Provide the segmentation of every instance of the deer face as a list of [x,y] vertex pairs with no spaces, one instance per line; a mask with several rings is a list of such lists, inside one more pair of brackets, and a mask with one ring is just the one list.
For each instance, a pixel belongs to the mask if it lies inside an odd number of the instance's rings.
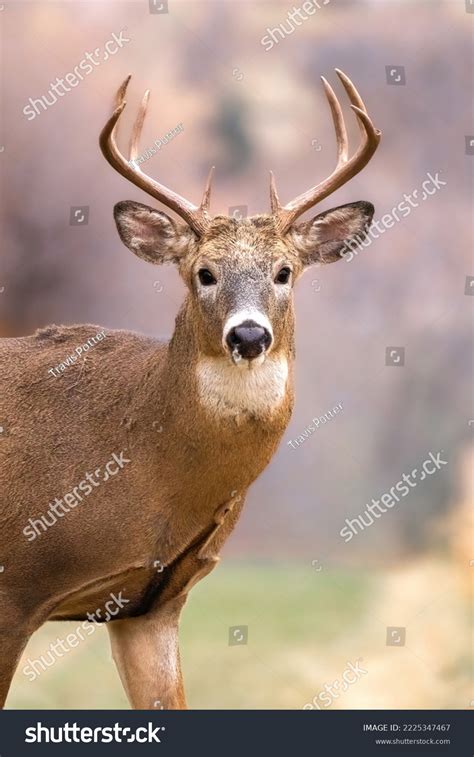
[[261,215],[241,220],[220,216],[215,217],[201,238],[187,226],[177,224],[166,214],[135,202],[122,202],[115,207],[115,217],[121,240],[137,255],[150,263],[175,262],[190,292],[189,302],[200,353],[206,357],[225,357],[238,366],[259,366],[269,353],[288,352],[291,348],[293,329],[292,291],[294,283],[308,266],[337,261],[346,241],[363,238],[373,213],[373,206],[362,201],[321,213],[310,221],[292,225],[283,235],[274,216]]
[[[175,262],[190,291],[189,304],[200,353],[206,357],[224,357],[235,365],[255,366],[263,363],[267,355],[281,351],[291,352],[293,333],[292,286],[306,266],[337,261],[346,243],[363,238],[373,215],[373,206],[361,201],[318,214],[311,221],[295,223],[299,217],[358,173],[372,157],[380,141],[380,132],[373,126],[361,97],[348,77],[336,69],[359,123],[362,139],[357,151],[349,159],[349,145],[341,106],[330,84],[322,78],[335,126],[337,142],[337,166],[331,175],[284,206],[280,203],[272,174],[270,192],[272,213],[238,221],[223,216],[211,217],[209,210],[212,168],[199,207],[143,173],[124,158],[115,141],[116,125],[125,106],[125,95],[130,77],[125,80],[117,94],[116,109],[101,132],[100,143],[104,155],[114,168],[136,185],[179,214],[185,223],[178,224],[161,212],[135,202],[120,202],[115,208],[115,218],[122,241],[138,256],[152,263]],[[136,119],[131,139],[130,158],[135,158],[148,103],[149,91],[146,91]]]
[[181,267],[181,272],[190,290],[195,312],[195,319],[198,323],[202,350],[209,355],[224,355],[230,357],[236,366],[246,361],[262,362],[268,352],[279,347],[282,335],[282,325],[287,321],[291,303],[292,273],[296,262],[276,232],[273,218],[260,216],[239,221],[225,217],[216,217],[193,255]]

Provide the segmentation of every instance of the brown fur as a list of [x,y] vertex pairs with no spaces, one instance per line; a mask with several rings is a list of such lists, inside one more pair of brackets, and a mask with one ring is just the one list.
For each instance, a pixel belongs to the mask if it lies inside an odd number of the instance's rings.
[[[25,338],[5,339],[0,342],[0,424],[5,428],[0,438],[0,553],[4,571],[0,576],[2,611],[0,615],[0,703],[4,702],[17,661],[31,633],[48,619],[84,619],[120,591],[129,601],[110,626],[114,656],[133,706],[150,708],[157,699],[169,707],[185,707],[177,643],[178,616],[190,586],[214,567],[221,546],[236,523],[248,488],[270,461],[289,421],[293,404],[292,365],[294,351],[292,285],[307,264],[318,262],[318,249],[332,240],[329,261],[347,238],[363,233],[373,209],[362,202],[336,211],[331,234],[318,239],[312,222],[297,226],[282,239],[269,215],[238,221],[218,216],[202,239],[161,213],[135,203],[120,203],[115,212],[120,235],[133,252],[151,262],[175,261],[190,291],[177,317],[174,335],[168,344],[125,331],[112,331],[57,378],[47,371],[100,331],[100,326],[51,326]],[[198,385],[196,369],[203,359],[233,366],[222,344],[222,328],[229,313],[251,305],[267,315],[275,333],[270,355],[286,359],[290,369],[282,401],[274,406],[237,404],[221,414]],[[71,491],[81,480],[122,450],[130,462],[31,542],[22,533],[29,520],[46,512],[49,503]],[[213,293],[199,289],[196,270],[203,265],[214,266],[220,283]],[[293,268],[293,280],[285,291],[274,284],[275,270],[283,261]]]

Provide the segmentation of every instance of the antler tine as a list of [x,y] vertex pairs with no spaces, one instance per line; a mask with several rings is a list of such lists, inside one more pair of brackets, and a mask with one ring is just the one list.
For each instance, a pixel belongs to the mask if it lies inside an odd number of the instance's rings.
[[[338,69],[335,70],[348,96],[352,106],[354,106],[365,113],[367,113],[366,107],[359,93],[352,82],[346,74]],[[364,134],[364,127],[360,120],[358,119],[359,128],[362,135]]]
[[129,83],[131,79],[131,74],[129,74],[124,81],[120,86],[117,91],[115,97],[115,108],[117,108],[124,103],[125,94]]
[[[321,78],[330,107],[336,134],[337,144],[337,168],[348,161],[348,138],[341,106],[332,88],[325,77],[321,76]],[[278,212],[286,209],[282,208],[277,191],[275,178],[273,172],[270,170],[271,179],[270,192],[272,213],[278,214]]]
[[[356,114],[361,131],[367,141],[367,147],[371,147],[373,150],[368,159],[370,158],[377,148],[381,137],[381,131],[375,127],[366,111],[359,108],[351,104],[351,108],[354,112]],[[358,153],[361,153],[366,147],[364,142],[359,148]]]
[[341,107],[335,94],[328,82],[322,77],[327,98],[330,106],[337,139],[337,164],[335,169],[329,177],[296,198],[285,206],[280,204],[276,190],[276,186],[272,175],[270,191],[272,208],[272,212],[276,217],[280,233],[285,233],[294,221],[303,213],[339,188],[363,169],[377,149],[381,136],[381,132],[375,128],[368,114],[364,103],[353,83],[342,71],[335,69],[348,95],[352,109],[356,115],[362,136],[362,142],[354,155],[349,160],[348,155],[348,141]]
[[270,187],[271,209],[273,214],[276,214],[280,210],[282,206],[281,206],[277,190],[275,177],[273,171],[270,171]]
[[348,138],[341,106],[332,88],[325,77],[321,77],[328,101],[330,106],[337,139],[337,167],[348,161]]
[[[211,219],[208,213],[210,196],[210,182],[212,175],[212,170],[207,182],[202,202],[198,208],[186,199],[143,173],[140,169],[132,167],[131,162],[127,161],[120,151],[116,143],[115,132],[118,121],[126,105],[125,95],[131,76],[129,75],[118,89],[116,96],[116,106],[112,115],[103,127],[99,140],[100,145],[103,155],[113,168],[132,183],[179,214],[199,236],[204,234],[207,229]],[[130,143],[130,161],[136,158],[139,141],[147,108],[149,92],[144,95],[132,132]]]
[[129,152],[129,157],[130,161],[134,161],[138,155],[139,143],[145,119],[149,100],[150,90],[146,90],[143,97],[131,134]]
[[335,70],[347,93],[349,97],[351,103],[359,108],[365,112],[367,112],[365,105],[358,91],[355,86],[347,75],[341,70],[336,68]]
[[211,166],[207,179],[202,199],[200,205],[200,209],[204,212],[209,212],[212,183],[213,176],[214,174],[215,166]]

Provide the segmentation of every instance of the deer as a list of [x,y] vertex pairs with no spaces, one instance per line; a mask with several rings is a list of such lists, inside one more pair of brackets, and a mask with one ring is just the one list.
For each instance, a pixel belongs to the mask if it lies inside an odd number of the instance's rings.
[[[94,325],[46,326],[28,336],[0,339],[0,602],[0,703],[3,708],[12,678],[29,638],[44,622],[62,620],[105,624],[109,631],[112,656],[132,709],[186,709],[178,636],[181,612],[191,588],[215,567],[221,549],[240,516],[249,488],[270,462],[289,423],[294,403],[294,286],[307,267],[340,261],[346,243],[365,239],[375,208],[362,200],[324,211],[309,220],[297,219],[360,172],[374,155],[381,137],[351,79],[336,69],[360,128],[360,144],[350,158],[344,114],[332,86],[322,77],[336,135],[337,163],[331,175],[283,206],[279,198],[274,173],[270,174],[271,212],[237,219],[210,213],[212,168],[199,206],[143,173],[136,160],[150,93],[146,90],[132,129],[128,160],[117,145],[117,125],[125,106],[129,75],[118,90],[113,112],[100,133],[100,148],[106,160],[119,174],[180,217],[178,221],[163,211],[135,201],[120,201],[113,210],[119,237],[129,250],[147,263],[176,265],[187,292],[168,341]],[[103,612],[111,596],[123,599],[110,615]],[[82,344],[83,359],[71,359]]]

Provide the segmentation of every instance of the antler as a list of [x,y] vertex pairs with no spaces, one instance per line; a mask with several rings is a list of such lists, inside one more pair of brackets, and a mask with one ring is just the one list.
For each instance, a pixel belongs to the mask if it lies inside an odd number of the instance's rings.
[[362,137],[362,142],[353,157],[348,160],[348,140],[343,115],[340,104],[332,88],[323,76],[321,77],[330,106],[337,139],[337,166],[331,175],[319,184],[306,191],[284,206],[280,204],[273,173],[271,172],[270,192],[272,213],[276,216],[280,233],[285,233],[291,225],[300,215],[335,191],[363,169],[377,149],[381,136],[381,131],[375,128],[367,112],[365,105],[351,80],[340,69],[335,69],[349,97],[352,109],[356,114]]
[[[116,97],[115,110],[101,132],[99,141],[102,152],[107,161],[124,177],[181,216],[198,235],[202,235],[206,230],[211,220],[209,212],[211,185],[214,167],[210,170],[200,206],[195,206],[186,199],[155,180],[145,175],[137,165],[133,167],[121,153],[116,143],[115,134],[116,125],[126,105],[125,96],[131,76],[130,74],[118,89]],[[139,142],[143,125],[145,119],[150,91],[146,90],[133,129],[130,141],[130,161],[134,160],[137,156]]]

